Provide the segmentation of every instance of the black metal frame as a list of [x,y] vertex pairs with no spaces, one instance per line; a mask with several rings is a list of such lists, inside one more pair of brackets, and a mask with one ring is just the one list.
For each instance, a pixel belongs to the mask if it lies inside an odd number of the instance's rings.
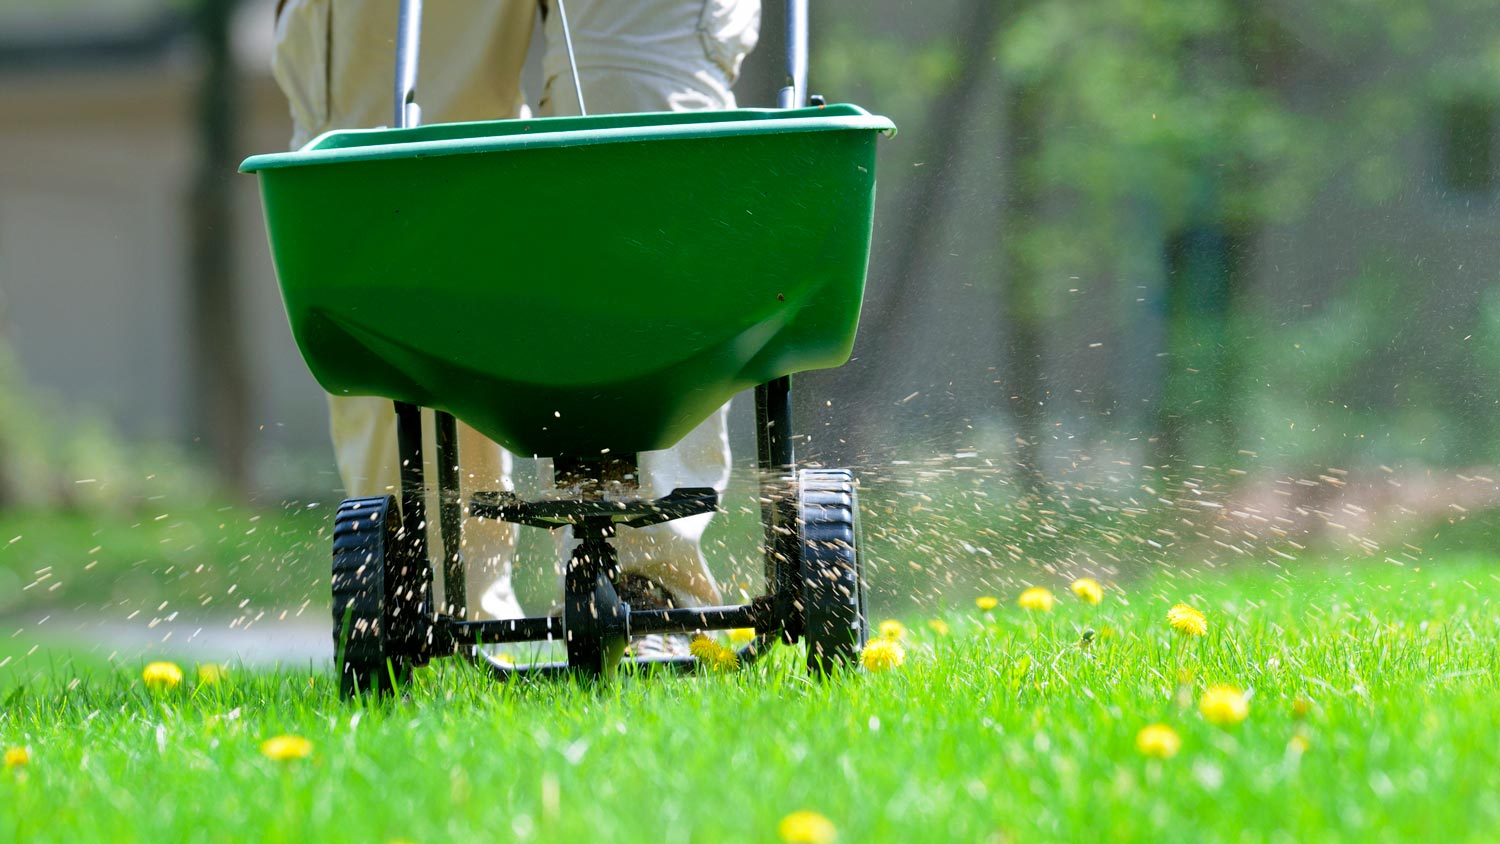
[[[432,658],[478,652],[478,645],[562,640],[569,646],[569,662],[512,667],[489,662],[498,675],[557,673],[590,661],[612,659],[609,655],[588,650],[598,643],[643,635],[754,628],[758,639],[738,652],[741,662],[752,662],[775,640],[795,644],[801,633],[800,533],[798,529],[790,377],[782,377],[755,388],[758,464],[762,476],[761,511],[766,557],[766,593],[745,604],[695,608],[634,610],[619,599],[614,587],[619,571],[610,539],[619,527],[638,528],[718,510],[718,494],[713,488],[680,488],[656,500],[583,498],[526,502],[510,492],[476,491],[465,501],[460,486],[460,461],[456,421],[450,413],[435,411],[435,450],[443,579],[442,604],[436,604],[427,527],[427,484],[423,458],[423,421],[420,407],[395,402],[398,447],[401,464],[399,568],[409,586],[425,594],[424,606],[433,610],[427,624],[403,637],[417,651],[410,656],[419,664]],[[469,516],[549,529],[571,525],[580,540],[564,575],[564,615],[584,622],[570,639],[563,617],[549,616],[486,621],[467,620],[466,566],[461,551],[465,505]],[[634,471],[634,457],[590,461],[556,457],[560,485],[613,480]],[[686,657],[627,659],[638,666],[662,665],[691,670],[697,660]]]
[[800,549],[800,539],[797,527],[797,502],[792,488],[795,475],[795,451],[792,432],[791,376],[783,376],[755,388],[758,460],[762,486],[760,498],[766,560],[765,578],[768,590],[776,601],[775,614],[788,622],[777,631],[785,643],[794,644],[800,635],[800,615],[797,611]]

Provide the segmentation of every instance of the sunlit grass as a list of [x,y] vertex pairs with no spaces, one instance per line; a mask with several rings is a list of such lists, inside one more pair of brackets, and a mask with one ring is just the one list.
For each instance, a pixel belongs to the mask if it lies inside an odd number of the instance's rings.
[[[0,704],[0,747],[29,749],[28,762],[0,771],[0,840],[37,841],[777,841],[783,817],[808,809],[832,821],[841,841],[1341,841],[1488,840],[1500,823],[1500,711],[1497,701],[1500,573],[1479,562],[1443,566],[1256,569],[1214,578],[1162,574],[1122,589],[1107,582],[1098,607],[1078,599],[1059,581],[1052,611],[1021,610],[1016,590],[987,612],[954,595],[954,609],[905,617],[903,665],[817,684],[804,676],[792,649],[742,670],[691,677],[631,677],[601,690],[559,681],[498,685],[476,670],[453,663],[421,672],[407,701],[369,705],[339,703],[327,673],[230,671],[208,682],[186,664],[183,683],[148,691],[138,663],[70,683],[65,666],[51,683],[14,689]],[[1247,718],[1217,727],[1199,711],[1203,692],[1216,685],[1233,686],[1249,700]],[[1205,612],[1205,635],[1174,633],[1166,611],[1180,601]],[[1142,728],[1161,723],[1181,740],[1174,756],[1161,733],[1138,745]]]

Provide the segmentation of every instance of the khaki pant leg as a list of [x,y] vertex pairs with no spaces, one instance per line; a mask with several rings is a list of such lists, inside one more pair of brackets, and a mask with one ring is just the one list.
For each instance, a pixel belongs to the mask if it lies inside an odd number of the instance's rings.
[[[383,0],[288,0],[277,19],[272,71],[290,101],[294,125],[293,148],[328,130],[392,125],[394,118],[394,71],[399,2]],[[519,83],[536,13],[535,0],[438,0],[424,4],[417,96],[425,123],[514,118],[521,114],[526,99]]]
[[[567,0],[566,6],[585,104],[591,114],[733,108],[736,104],[730,90],[744,56],[754,46],[759,30],[760,0]],[[722,596],[701,552],[701,538],[712,516],[704,515],[642,529],[624,529],[614,539],[623,571],[651,577],[670,590],[681,604],[691,606],[718,604]],[[711,486],[722,493],[727,485],[730,463],[726,405],[670,449],[640,455],[643,494],[661,497],[676,487]],[[546,18],[547,53],[544,60],[545,87],[538,111],[544,116],[579,113],[558,16],[550,13]],[[571,545],[571,536],[559,536],[561,554]]]
[[[277,20],[272,71],[289,100],[294,126],[293,149],[331,129],[376,127],[393,123],[394,49],[399,3],[368,0],[289,0]],[[488,0],[482,3],[437,0],[424,8],[417,99],[429,123],[518,117],[524,105],[520,77],[535,17],[534,0]],[[389,399],[329,395],[330,427],[338,466],[348,495],[396,494],[399,485],[394,412]],[[501,618],[521,615],[509,579],[515,541],[515,526],[489,520],[469,520],[465,525],[465,554],[472,571],[493,572],[498,581],[484,596],[483,608]],[[509,489],[510,455],[466,425],[460,424],[461,488],[466,496],[474,490]],[[430,479],[434,468],[429,459],[425,465]],[[429,500],[429,512],[436,513],[436,500]],[[431,432],[431,413],[423,415]]]

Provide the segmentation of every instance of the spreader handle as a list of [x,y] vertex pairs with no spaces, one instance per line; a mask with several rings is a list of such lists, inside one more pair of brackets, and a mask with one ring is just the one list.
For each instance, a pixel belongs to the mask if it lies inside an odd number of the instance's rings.
[[786,0],[786,35],[785,39],[786,69],[785,86],[778,92],[778,107],[785,109],[798,108],[807,104],[808,42],[808,0]]
[[401,0],[396,45],[395,78],[395,128],[410,128],[420,125],[420,109],[416,101],[416,91],[419,55],[422,8],[422,0]]

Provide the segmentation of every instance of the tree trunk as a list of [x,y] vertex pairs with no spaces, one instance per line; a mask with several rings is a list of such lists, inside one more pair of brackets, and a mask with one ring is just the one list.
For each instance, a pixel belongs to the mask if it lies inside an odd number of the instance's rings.
[[[903,354],[908,321],[921,312],[929,281],[924,267],[948,219],[949,198],[960,166],[954,151],[978,112],[979,96],[987,80],[996,38],[1012,7],[992,0],[971,0],[957,17],[961,49],[955,71],[932,102],[920,136],[921,146],[913,159],[926,165],[912,171],[896,209],[907,214],[899,223],[900,238],[888,238],[870,264],[870,288],[884,293],[867,299],[862,316],[859,348],[861,378],[852,392],[861,395],[878,395]],[[874,402],[860,427],[870,434],[888,433],[889,419],[882,402]]]
[[1044,308],[1045,291],[1022,240],[1013,234],[1038,225],[1042,201],[1036,182],[1029,168],[1040,147],[1042,97],[1035,87],[1023,83],[1010,86],[1005,93],[1003,153],[1007,161],[1008,182],[1005,197],[1001,239],[1003,258],[1001,286],[1005,325],[1000,388],[1007,403],[1015,434],[1014,478],[1022,494],[1035,495],[1042,493],[1046,477],[1041,466],[1041,447],[1045,429]]
[[229,28],[235,0],[200,0],[197,9],[197,26],[203,66],[197,105],[199,161],[190,200],[189,238],[189,306],[195,434],[208,446],[215,469],[223,482],[234,491],[245,492],[248,486],[249,418],[249,381],[242,340],[234,258],[234,236],[230,181],[236,177],[236,77]]
[[[1236,437],[1233,432],[1231,338],[1229,334],[1235,259],[1234,240],[1221,225],[1205,220],[1169,238],[1164,250],[1167,312],[1165,381],[1158,410],[1153,462],[1161,468],[1180,463],[1223,465],[1232,451]],[[1213,214],[1205,209],[1201,214],[1208,219]]]
[[[1253,252],[1260,238],[1255,219],[1234,219],[1223,198],[1253,190],[1258,178],[1255,165],[1233,148],[1200,165],[1198,192],[1186,225],[1167,239],[1165,246],[1167,319],[1164,378],[1153,450],[1154,463],[1164,468],[1175,462],[1229,469],[1239,461],[1243,342],[1235,335],[1236,313],[1253,265]],[[1261,6],[1241,0],[1230,0],[1231,26],[1216,43],[1201,45],[1202,84],[1232,84],[1273,95],[1291,43]]]

